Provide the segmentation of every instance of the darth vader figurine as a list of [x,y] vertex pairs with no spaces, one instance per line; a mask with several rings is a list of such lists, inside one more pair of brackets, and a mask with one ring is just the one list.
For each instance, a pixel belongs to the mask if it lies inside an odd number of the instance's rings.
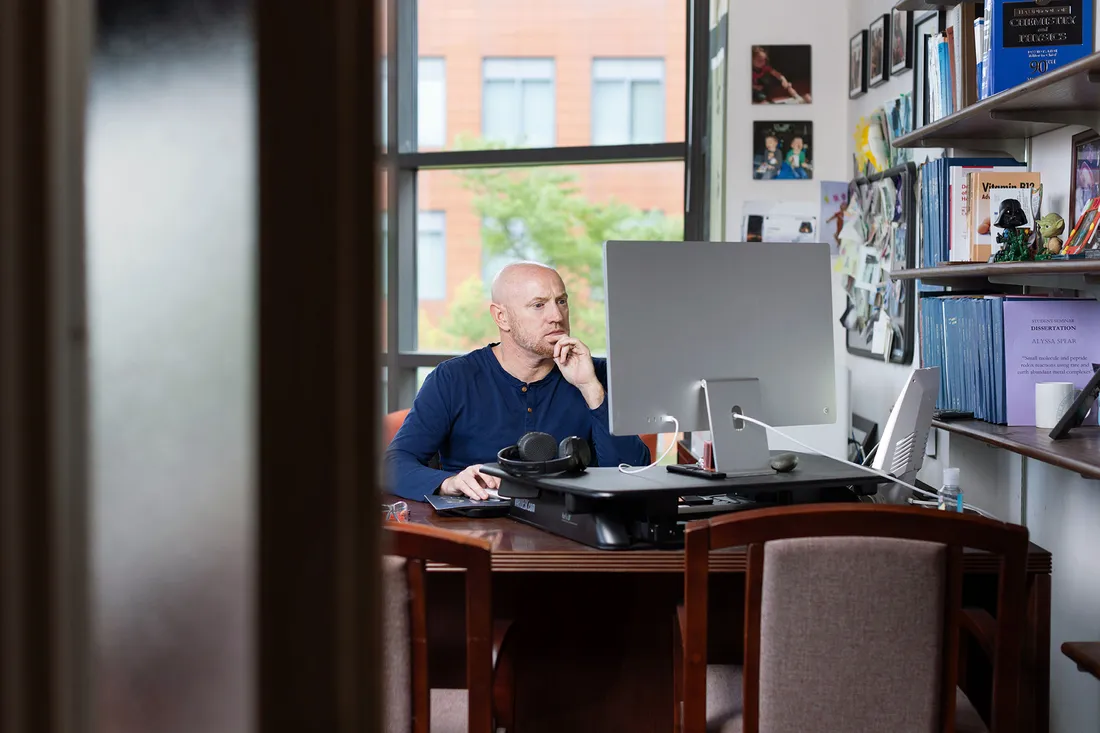
[[1020,228],[1027,224],[1028,218],[1019,201],[1013,198],[1005,198],[1001,203],[993,226],[1003,228],[1003,232],[997,235],[997,242],[1002,245],[992,258],[993,262],[1027,261],[1033,259],[1033,254],[1028,244],[1030,230]]
[[1011,198],[1002,200],[997,217],[993,225],[1005,229],[1016,229],[1027,224],[1027,216],[1018,200]]

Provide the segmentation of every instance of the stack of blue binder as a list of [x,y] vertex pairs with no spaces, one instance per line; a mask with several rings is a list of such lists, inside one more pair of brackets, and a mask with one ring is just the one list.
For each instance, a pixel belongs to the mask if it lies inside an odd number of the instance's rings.
[[938,408],[973,412],[976,419],[1001,424],[1007,424],[1003,298],[998,296],[975,297],[965,296],[925,297],[921,302],[920,315],[921,360],[924,367],[940,366],[941,385],[937,403]]

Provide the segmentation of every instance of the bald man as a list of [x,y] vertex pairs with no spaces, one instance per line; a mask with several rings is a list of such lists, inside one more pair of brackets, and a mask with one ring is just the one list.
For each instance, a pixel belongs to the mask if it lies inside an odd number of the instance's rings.
[[[606,361],[593,357],[585,344],[570,335],[568,294],[559,273],[543,264],[516,263],[503,268],[492,284],[489,311],[499,331],[499,341],[442,363],[427,377],[407,417],[386,452],[386,484],[389,491],[411,500],[423,500],[428,494],[461,495],[481,500],[499,486],[499,479],[481,472],[481,464],[496,462],[497,453],[528,432],[547,432],[559,442],[570,435],[589,440],[595,466],[644,465],[650,462],[649,450],[637,436],[614,437],[609,433],[606,394]],[[438,455],[439,469],[428,465]]]

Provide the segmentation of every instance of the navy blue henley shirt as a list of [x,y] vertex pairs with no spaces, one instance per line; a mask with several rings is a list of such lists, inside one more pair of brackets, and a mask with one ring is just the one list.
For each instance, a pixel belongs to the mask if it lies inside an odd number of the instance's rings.
[[[589,408],[579,390],[565,380],[556,364],[550,373],[536,383],[523,383],[501,367],[490,345],[442,363],[427,376],[407,417],[385,453],[386,490],[404,498],[418,501],[437,491],[444,479],[472,465],[495,463],[499,449],[515,444],[524,433],[536,431],[548,433],[558,441],[574,435],[588,440],[592,448],[592,466],[645,465],[650,462],[649,450],[638,436],[612,436],[609,431],[607,399],[595,410]],[[607,360],[593,357],[597,379],[607,388]],[[432,469],[428,463],[438,453],[441,470]]]

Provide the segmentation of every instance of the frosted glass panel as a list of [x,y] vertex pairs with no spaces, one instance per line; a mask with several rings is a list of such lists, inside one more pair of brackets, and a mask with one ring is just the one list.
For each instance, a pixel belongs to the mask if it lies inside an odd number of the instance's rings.
[[241,2],[224,2],[203,12],[151,13],[144,4],[100,1],[98,37],[89,90],[86,175],[91,381],[91,430],[95,715],[91,729],[97,733],[247,733],[253,729],[252,624],[254,515],[255,259],[255,83],[250,19]]

